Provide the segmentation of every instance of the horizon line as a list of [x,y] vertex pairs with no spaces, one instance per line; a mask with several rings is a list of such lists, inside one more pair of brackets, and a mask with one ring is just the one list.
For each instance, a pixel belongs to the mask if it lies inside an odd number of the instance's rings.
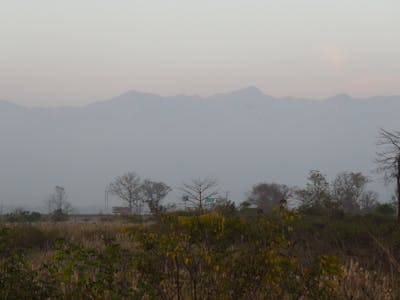
[[134,89],[129,89],[110,98],[97,100],[85,104],[65,105],[28,105],[20,104],[18,100],[11,100],[0,98],[0,104],[1,102],[27,109],[52,109],[75,108],[81,108],[90,106],[96,104],[110,102],[114,100],[132,94],[152,96],[163,98],[186,97],[199,98],[203,100],[207,100],[212,98],[249,91],[256,93],[264,97],[269,97],[278,100],[304,100],[320,102],[331,100],[335,98],[344,97],[353,100],[366,100],[379,97],[389,98],[396,97],[400,97],[400,94],[384,95],[380,94],[361,97],[354,97],[348,93],[339,93],[326,97],[317,98],[313,97],[293,96],[274,96],[266,93],[259,88],[253,85],[249,85],[238,89],[214,93],[208,96],[202,96],[198,94],[189,94],[181,93],[169,95],[164,95],[152,92],[143,91]]

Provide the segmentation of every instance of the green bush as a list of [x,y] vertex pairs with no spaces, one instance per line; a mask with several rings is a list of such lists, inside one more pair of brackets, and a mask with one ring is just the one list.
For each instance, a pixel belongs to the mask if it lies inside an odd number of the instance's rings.
[[387,203],[383,203],[385,204],[381,204],[377,205],[375,209],[374,210],[374,214],[382,215],[385,216],[389,216],[394,217],[396,212],[396,207],[391,204]]
[[40,213],[27,211],[20,209],[16,209],[14,212],[10,213],[4,215],[3,220],[6,222],[36,222],[41,220],[42,219],[42,215]]

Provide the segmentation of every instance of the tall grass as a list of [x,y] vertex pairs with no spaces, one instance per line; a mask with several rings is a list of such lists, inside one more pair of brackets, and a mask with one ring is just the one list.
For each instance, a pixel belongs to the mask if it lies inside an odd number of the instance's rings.
[[89,222],[44,222],[0,225],[0,266],[2,270],[0,277],[0,299],[20,298],[41,299],[272,299],[399,299],[400,273],[398,262],[400,247],[399,229],[386,222],[355,218],[328,221],[320,218],[300,218],[290,211],[283,211],[276,216],[233,217],[226,217],[216,214],[207,214],[200,216],[165,215],[159,222],[141,224],[105,221]]

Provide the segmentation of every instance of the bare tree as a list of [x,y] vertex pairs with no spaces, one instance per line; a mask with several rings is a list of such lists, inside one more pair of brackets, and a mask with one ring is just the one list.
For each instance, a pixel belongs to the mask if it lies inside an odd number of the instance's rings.
[[68,214],[72,212],[72,205],[67,201],[68,197],[66,193],[65,188],[61,186],[55,186],[53,193],[52,193],[46,201],[46,204],[50,215],[52,216],[53,220],[59,221],[64,219],[66,218]]
[[182,187],[179,189],[185,194],[183,195],[187,197],[187,201],[193,204],[197,208],[202,211],[204,207],[204,203],[205,199],[218,195],[217,187],[218,183],[217,179],[209,177],[203,179],[199,178],[195,179],[192,179],[189,183],[183,182]]
[[279,207],[285,207],[288,201],[292,194],[292,190],[288,186],[280,184],[272,183],[260,183],[253,186],[252,189],[248,195],[248,201],[249,203],[257,205],[258,208],[262,209],[264,213],[270,212],[274,207],[278,208]]
[[167,195],[171,190],[171,188],[162,182],[158,182],[150,180],[145,180],[141,186],[141,193],[143,200],[149,207],[150,211],[153,215],[157,215],[161,213],[164,209],[164,208],[161,202]]
[[111,193],[117,196],[127,203],[131,211],[135,210],[136,214],[140,212],[140,206],[142,198],[141,195],[141,179],[135,172],[129,172],[121,176],[116,177],[114,181],[109,185],[109,189]]
[[400,131],[389,131],[384,129],[380,129],[377,144],[382,147],[381,151],[377,153],[377,157],[375,161],[378,165],[378,171],[384,174],[385,181],[388,183],[395,179],[396,183],[397,212],[397,220],[400,224]]
[[368,213],[375,209],[378,205],[378,200],[377,202],[378,196],[378,195],[376,192],[369,190],[365,192],[360,200],[360,206],[361,212]]

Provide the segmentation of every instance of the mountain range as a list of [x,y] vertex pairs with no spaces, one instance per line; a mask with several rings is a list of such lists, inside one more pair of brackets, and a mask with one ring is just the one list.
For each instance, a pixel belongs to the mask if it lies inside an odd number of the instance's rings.
[[[373,179],[371,187],[380,192],[380,200],[388,200],[393,187],[384,187],[373,163],[377,149],[376,140],[379,128],[400,129],[400,96],[376,96],[368,98],[355,98],[342,94],[327,99],[279,98],[267,95],[253,86],[239,90],[206,97],[182,95],[164,97],[156,94],[129,91],[112,99],[78,107],[28,108],[5,101],[0,101],[0,203],[9,208],[19,206],[40,208],[55,185],[65,186],[71,203],[81,211],[104,209],[104,192],[108,184],[117,176],[129,171],[135,171],[139,176],[165,182],[176,190],[182,182],[194,178],[210,176],[218,178],[220,193],[229,192],[230,198],[238,202],[245,200],[245,193],[255,184],[261,182],[274,182],[300,186],[305,184],[308,171],[318,169],[332,179],[339,171],[361,171]],[[173,192],[168,196],[170,201],[179,201],[179,192]],[[112,205],[121,203],[116,199],[112,199]]]

